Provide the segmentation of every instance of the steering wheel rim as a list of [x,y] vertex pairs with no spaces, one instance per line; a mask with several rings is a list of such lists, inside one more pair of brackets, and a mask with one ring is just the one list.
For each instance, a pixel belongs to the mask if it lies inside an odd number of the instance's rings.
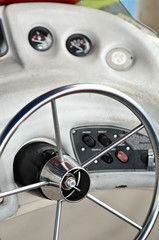
[[[154,224],[158,214],[159,206],[159,163],[158,165],[159,159],[159,143],[155,128],[152,123],[148,116],[145,112],[136,102],[126,95],[117,90],[102,85],[88,84],[78,84],[74,85],[70,85],[58,88],[48,92],[38,97],[28,104],[15,115],[5,128],[0,137],[0,158],[8,142],[14,133],[23,122],[31,115],[40,108],[48,103],[53,101],[53,102],[57,99],[66,95],[74,94],[79,93],[92,93],[104,95],[108,97],[112,98],[121,103],[131,110],[134,114],[140,120],[141,124],[146,130],[151,142],[153,148],[155,159],[156,166],[155,175],[155,184],[152,201],[150,207],[148,214],[142,227],[139,232],[135,238],[137,240],[142,240],[147,238]],[[59,212],[61,208],[60,203],[62,201],[59,201],[57,206],[59,206],[58,210]],[[58,234],[55,234],[54,239],[58,239]],[[59,150],[61,147],[59,145]],[[59,220],[58,218],[56,224]],[[56,233],[56,226],[55,231]],[[140,127],[139,126],[138,131]]]

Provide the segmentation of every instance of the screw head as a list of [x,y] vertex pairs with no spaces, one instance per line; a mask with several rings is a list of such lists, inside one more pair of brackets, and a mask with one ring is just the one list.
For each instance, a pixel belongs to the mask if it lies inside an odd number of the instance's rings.
[[74,188],[76,186],[76,182],[74,178],[73,177],[69,177],[68,179],[67,177],[65,184],[67,188]]

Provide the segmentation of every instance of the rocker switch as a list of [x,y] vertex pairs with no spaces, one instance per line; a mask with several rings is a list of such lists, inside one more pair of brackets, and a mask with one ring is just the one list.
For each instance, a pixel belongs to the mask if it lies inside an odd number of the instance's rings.
[[98,137],[98,141],[105,147],[106,147],[111,144],[111,140],[104,134],[100,134]]
[[84,135],[82,139],[85,144],[89,147],[92,148],[95,146],[96,142],[90,135]]
[[119,150],[116,152],[116,156],[118,159],[119,160],[124,163],[128,162],[128,155],[126,155],[123,151]]

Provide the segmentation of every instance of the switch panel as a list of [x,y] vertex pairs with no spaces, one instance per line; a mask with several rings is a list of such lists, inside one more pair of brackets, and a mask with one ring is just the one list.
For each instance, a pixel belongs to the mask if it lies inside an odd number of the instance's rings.
[[[101,158],[97,159],[87,167],[87,170],[92,171],[120,170],[148,170],[148,153],[152,147],[149,139],[147,136],[140,133],[136,133],[129,138],[124,142],[115,147],[110,151],[102,156]],[[71,129],[71,139],[73,147],[74,152],[77,160],[81,164],[88,160],[88,159],[96,154],[125,134],[130,131],[130,130],[114,126],[82,126],[84,127],[79,127]]]

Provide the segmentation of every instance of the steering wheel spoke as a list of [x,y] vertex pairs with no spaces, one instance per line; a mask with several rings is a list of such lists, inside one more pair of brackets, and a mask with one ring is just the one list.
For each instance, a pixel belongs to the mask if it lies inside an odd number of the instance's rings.
[[2,198],[17,194],[24,192],[33,190],[43,187],[43,186],[50,185],[50,183],[45,181],[46,182],[40,182],[32,184],[22,187],[20,187],[16,189],[10,190],[6,192],[0,193],[0,198]]
[[62,200],[58,200],[57,202],[56,211],[55,221],[54,228],[54,233],[53,240],[58,240],[59,239],[60,225],[61,216],[62,208]]
[[61,140],[60,129],[59,124],[57,111],[56,102],[54,99],[51,103],[52,107],[53,117],[54,125],[55,133],[57,148],[57,150],[60,162],[61,162],[65,161],[63,159],[63,153]]
[[89,194],[87,194],[87,198],[99,206],[113,214],[121,219],[131,225],[137,229],[141,231],[142,230],[142,226],[139,225],[133,221],[122,214],[109,206],[93,196]]

